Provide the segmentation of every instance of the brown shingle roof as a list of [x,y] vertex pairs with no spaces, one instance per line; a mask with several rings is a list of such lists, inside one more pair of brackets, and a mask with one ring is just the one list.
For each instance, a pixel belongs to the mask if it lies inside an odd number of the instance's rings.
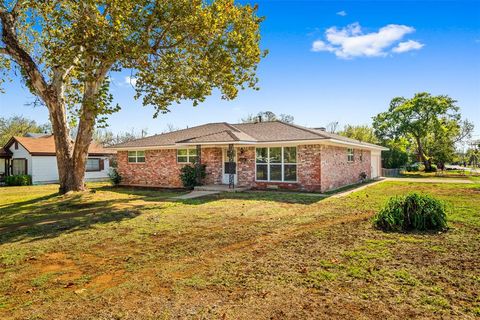
[[[54,137],[53,135],[45,135],[47,136],[33,137],[26,137],[16,136],[11,139],[9,143],[5,146],[8,147],[12,145],[15,140],[22,145],[30,154],[35,155],[54,155],[56,150],[55,146]],[[101,155],[114,154],[115,152],[109,149],[104,148],[96,143],[92,142],[89,148],[89,155]]]
[[245,142],[258,143],[281,142],[309,140],[335,140],[350,143],[361,144],[367,147],[372,147],[379,148],[379,146],[358,141],[322,131],[286,123],[279,121],[274,121],[270,122],[246,123],[237,124],[219,123],[212,123],[153,136],[135,140],[115,145],[111,148],[138,148],[175,146],[177,144],[225,143],[232,142],[244,143]]

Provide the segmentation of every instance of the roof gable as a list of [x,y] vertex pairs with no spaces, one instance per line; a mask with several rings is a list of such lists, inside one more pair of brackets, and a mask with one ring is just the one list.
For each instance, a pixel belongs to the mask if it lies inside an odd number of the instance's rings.
[[[55,146],[54,135],[44,135],[37,137],[27,137],[15,136],[10,139],[7,143],[4,148],[8,150],[12,146],[14,142],[18,142],[20,144],[32,155],[55,155],[56,150]],[[107,149],[93,142],[89,145],[89,155],[99,155],[114,154],[115,152],[109,149]]]
[[273,121],[269,122],[245,123],[236,124],[220,123],[212,123],[143,138],[115,145],[114,149],[171,147],[188,144],[207,144],[244,143],[273,143],[278,142],[321,141],[341,142],[345,144],[353,144],[370,148],[374,148],[378,149],[383,147],[361,142],[356,140],[314,129],[304,127],[279,121]]

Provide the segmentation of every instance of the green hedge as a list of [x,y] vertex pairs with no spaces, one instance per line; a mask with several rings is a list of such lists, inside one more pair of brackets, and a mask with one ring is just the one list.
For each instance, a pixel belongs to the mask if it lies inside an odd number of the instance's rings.
[[380,210],[373,220],[374,226],[385,231],[414,231],[441,230],[447,228],[447,222],[445,205],[442,201],[428,195],[423,195],[415,193],[411,193],[405,196],[399,196],[390,198],[385,207]]
[[32,183],[32,179],[30,175],[11,175],[13,176],[9,176],[5,177],[5,184],[8,186],[22,186],[31,185]]

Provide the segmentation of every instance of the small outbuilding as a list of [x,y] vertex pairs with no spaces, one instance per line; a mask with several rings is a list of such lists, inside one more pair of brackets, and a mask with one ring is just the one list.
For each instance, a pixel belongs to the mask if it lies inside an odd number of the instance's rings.
[[[24,136],[15,136],[11,138],[3,148],[0,148],[0,180],[3,180],[5,176],[14,175],[27,174],[31,176],[33,184],[56,183],[59,179],[54,138],[53,134],[33,134],[29,133]],[[85,181],[105,180],[108,176],[110,164],[110,159],[115,153],[113,150],[107,149],[97,144],[92,142],[89,149],[88,160],[87,158]]]

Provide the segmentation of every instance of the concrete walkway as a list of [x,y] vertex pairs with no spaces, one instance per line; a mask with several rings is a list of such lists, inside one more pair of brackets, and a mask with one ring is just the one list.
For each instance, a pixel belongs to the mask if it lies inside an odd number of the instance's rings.
[[[331,196],[319,193],[297,193],[293,192],[294,194],[298,194],[319,197],[327,197],[338,198],[346,196],[354,192],[356,192],[372,186],[387,181],[403,182],[424,183],[443,183],[466,184],[474,183],[470,180],[464,179],[442,178],[383,178],[380,180],[362,185],[342,192],[336,193]],[[192,199],[215,194],[219,194],[221,192],[238,192],[245,191],[245,188],[240,188],[232,190],[222,185],[223,186],[214,186],[196,187],[194,191],[184,195],[174,197],[171,199],[179,200]],[[285,193],[292,194],[292,192],[283,192]]]
[[195,190],[191,192],[190,193],[174,197],[173,197],[170,199],[177,200],[183,200],[192,199],[215,194],[219,194],[221,192],[219,191],[197,191]]
[[372,186],[386,181],[404,182],[423,183],[447,183],[464,184],[468,184],[473,183],[472,181],[463,179],[454,179],[448,178],[444,179],[440,178],[382,178],[382,179],[372,183],[364,184],[366,185],[361,185],[355,188],[342,192],[334,194],[330,197],[337,198],[346,196],[354,192],[356,192]]
[[346,196],[354,192],[356,192],[372,186],[383,182],[387,180],[388,179],[383,178],[382,179],[374,182],[368,183],[363,185],[359,185],[359,186],[352,189],[347,190],[342,192],[336,193],[331,196],[333,198],[338,198]]

